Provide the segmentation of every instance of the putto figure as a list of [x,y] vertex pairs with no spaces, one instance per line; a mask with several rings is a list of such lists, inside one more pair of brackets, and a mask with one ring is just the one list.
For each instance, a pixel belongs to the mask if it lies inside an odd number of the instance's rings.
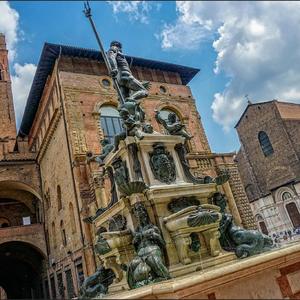
[[122,44],[117,41],[111,41],[110,48],[107,54],[111,67],[112,71],[111,72],[111,76],[117,79],[121,91],[126,102],[129,101],[136,101],[140,99],[148,96],[148,90],[150,85],[148,81],[142,83],[133,76],[127,61],[122,51]]
[[106,138],[104,138],[100,143],[102,147],[102,151],[100,155],[94,156],[92,152],[89,152],[86,154],[88,161],[94,161],[98,162],[100,166],[103,166],[104,164],[104,162],[103,162],[106,157],[114,148],[113,144],[111,144],[109,140]]
[[171,112],[169,113],[168,118],[166,121],[164,118],[163,119],[159,111],[156,111],[155,117],[158,123],[162,124],[163,126],[170,135],[178,135],[183,137],[187,139],[188,140],[192,138],[193,136],[189,134],[186,130],[185,125],[178,121],[175,113]]

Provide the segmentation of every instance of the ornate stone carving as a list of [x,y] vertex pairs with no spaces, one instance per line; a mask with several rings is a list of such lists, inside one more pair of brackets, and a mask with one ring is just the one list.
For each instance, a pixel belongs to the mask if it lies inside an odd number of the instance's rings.
[[218,185],[222,185],[223,184],[229,180],[229,173],[225,171],[219,173],[221,174],[215,178],[209,177],[211,176],[206,176],[202,178],[194,177],[194,176],[190,171],[190,167],[186,157],[187,153],[185,146],[180,143],[175,145],[175,149],[180,159],[180,161],[182,165],[184,173],[188,181],[196,184],[215,183]]
[[127,274],[128,285],[131,289],[140,287],[152,283],[164,280],[169,279],[170,275],[164,263],[162,250],[165,246],[165,242],[158,228],[151,223],[147,212],[143,204],[139,202],[135,204],[134,210],[134,214],[138,222],[138,226],[134,234],[133,243],[135,249],[137,253],[137,255],[130,263],[128,267]]
[[180,210],[177,212],[163,219],[167,229],[175,243],[180,261],[184,264],[190,264],[192,261],[190,255],[190,250],[200,250],[200,241],[198,235],[199,234],[203,236],[207,249],[211,256],[218,256],[221,251],[221,248],[218,240],[220,235],[218,230],[221,217],[221,215],[218,211],[218,207],[213,205],[204,204],[200,206],[189,206]]
[[122,161],[121,158],[116,158],[112,163],[112,164],[114,171],[114,179],[118,186],[118,187],[124,184],[129,182],[129,177],[128,170],[126,166],[126,162]]
[[127,182],[119,186],[119,189],[122,194],[126,196],[129,196],[133,194],[138,194],[146,192],[144,191],[149,187],[142,181],[133,181],[131,182]]
[[182,197],[174,199],[173,199],[169,202],[167,207],[170,212],[175,213],[187,207],[192,206],[196,206],[200,205],[200,201],[194,196],[190,196],[192,197]]
[[197,211],[192,213],[188,216],[187,221],[188,226],[193,227],[204,225],[209,225],[209,224],[217,222],[219,220],[220,214],[217,212],[212,210],[204,209],[200,206],[199,205]]
[[153,146],[153,151],[150,155],[150,163],[151,169],[155,178],[158,180],[167,184],[170,184],[176,181],[176,170],[173,158],[170,153],[166,150],[163,144],[164,143],[155,143]]

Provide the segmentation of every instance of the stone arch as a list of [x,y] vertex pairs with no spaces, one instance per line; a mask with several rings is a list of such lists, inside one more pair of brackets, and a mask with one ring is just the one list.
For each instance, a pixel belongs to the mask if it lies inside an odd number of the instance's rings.
[[261,215],[261,213],[260,215],[259,213],[255,215],[255,219],[259,227],[261,232],[267,235],[268,235],[269,232],[268,231],[266,223],[264,219]]
[[[7,181],[0,181],[0,202],[11,202],[13,203],[6,203],[6,208],[9,209],[10,205],[14,205],[13,202],[19,203],[18,205],[24,205],[24,213],[19,210],[19,218],[28,210],[28,214],[32,215],[34,222],[42,222],[43,218],[42,209],[42,198],[38,192],[33,188],[23,182],[6,180]],[[15,224],[11,226],[16,226]]]
[[0,278],[0,284],[5,290],[9,299],[32,298],[42,298],[42,293],[41,288],[43,264],[46,262],[46,255],[35,245],[30,243],[19,241],[11,241],[3,243],[1,239],[0,250],[0,263],[1,267]]
[[20,181],[16,181],[7,180],[3,181],[0,181],[0,191],[4,189],[15,190],[19,190],[26,191],[32,194],[40,200],[42,200],[42,198],[40,194],[37,191],[27,184]]
[[92,113],[94,117],[98,120],[99,116],[100,118],[101,113],[100,111],[102,106],[106,106],[106,105],[110,106],[108,105],[115,106],[117,108],[119,103],[118,102],[116,99],[113,98],[109,100],[104,102],[100,101],[96,102],[96,104],[94,106],[93,111]]
[[294,201],[291,201],[285,204],[285,208],[289,217],[294,228],[296,228],[300,227],[300,214],[299,209],[297,205]]
[[5,217],[4,217],[0,215],[0,228],[2,228],[9,227],[11,222],[10,221],[10,220]]
[[92,114],[95,120],[96,124],[99,141],[103,139],[104,137],[104,133],[101,126],[101,118],[100,120],[101,114],[101,107],[106,105],[110,106],[114,106],[117,110],[118,105],[118,101],[116,99],[112,98],[110,100],[103,102],[98,101],[94,106]]
[[280,202],[284,201],[283,197],[284,193],[289,193],[293,196],[291,197],[295,196],[295,194],[293,190],[291,188],[287,187],[282,187],[278,189],[277,189],[275,193],[275,200],[276,202]]

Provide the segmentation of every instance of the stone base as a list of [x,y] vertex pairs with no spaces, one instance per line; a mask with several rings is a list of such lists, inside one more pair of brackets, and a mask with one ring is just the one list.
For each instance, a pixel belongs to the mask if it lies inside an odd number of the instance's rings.
[[[284,299],[299,299],[300,295],[300,244],[284,247],[286,248],[277,249],[248,258],[224,263],[206,270],[190,273],[167,281],[120,293],[111,295],[106,295],[103,299]],[[172,272],[176,272],[174,267]]]
[[204,269],[206,269],[220,265],[230,261],[237,260],[236,256],[232,253],[226,252],[223,253],[216,257],[207,257],[203,259],[202,260],[202,261],[195,262],[188,265],[179,264],[177,265],[172,266],[169,270],[172,277],[173,278],[181,276],[188,274],[190,274],[197,271],[207,271]]

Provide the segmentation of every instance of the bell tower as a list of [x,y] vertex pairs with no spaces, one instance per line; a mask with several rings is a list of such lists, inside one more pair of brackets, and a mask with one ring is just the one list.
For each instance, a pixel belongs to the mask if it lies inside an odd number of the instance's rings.
[[2,142],[6,141],[9,145],[9,149],[11,152],[13,147],[16,136],[16,128],[13,101],[11,85],[11,80],[9,72],[8,57],[8,51],[6,45],[5,36],[0,32],[0,121],[0,138]]

